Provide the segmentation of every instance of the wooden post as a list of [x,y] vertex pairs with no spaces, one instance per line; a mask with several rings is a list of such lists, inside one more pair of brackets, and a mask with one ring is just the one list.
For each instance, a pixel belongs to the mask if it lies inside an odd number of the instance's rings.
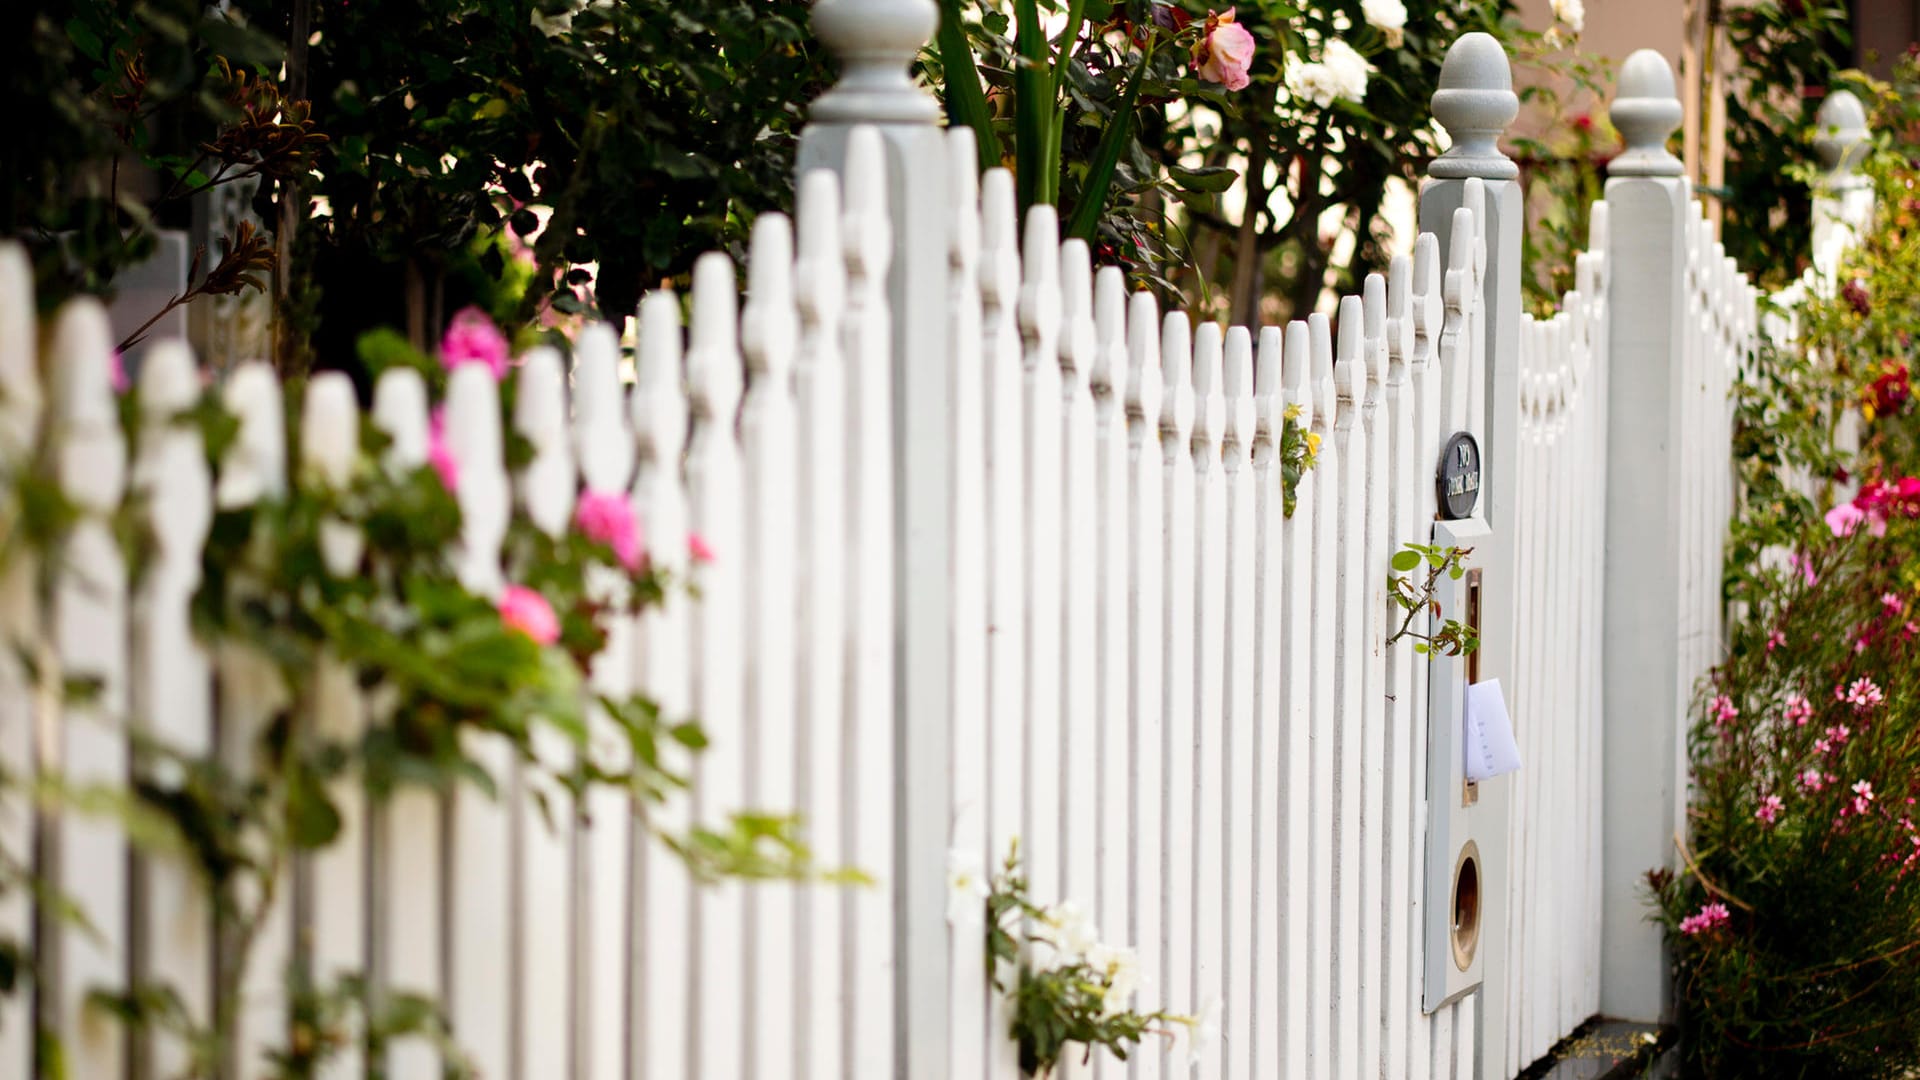
[[1624,63],[1612,115],[1628,147],[1612,164],[1607,184],[1611,365],[1608,406],[1603,649],[1603,830],[1601,1011],[1612,1016],[1649,1022],[1670,1015],[1669,967],[1660,927],[1648,921],[1642,892],[1644,871],[1670,863],[1684,795],[1684,717],[1689,688],[1680,665],[1680,522],[1682,365],[1686,223],[1693,217],[1682,163],[1664,150],[1667,136],[1682,120],[1672,72],[1658,52],[1640,49]]
[[[1442,250],[1451,247],[1456,211],[1484,193],[1484,205],[1475,207],[1477,285],[1484,292],[1469,358],[1468,427],[1480,442],[1483,462],[1482,509],[1492,535],[1471,557],[1484,574],[1479,667],[1481,680],[1499,679],[1511,692],[1515,641],[1513,632],[1518,392],[1517,352],[1520,321],[1521,236],[1526,224],[1517,166],[1498,148],[1498,138],[1519,111],[1508,58],[1496,38],[1478,32],[1464,35],[1449,48],[1432,103],[1434,116],[1450,133],[1454,145],[1432,164],[1420,195],[1420,229],[1434,233]],[[1506,990],[1499,976],[1505,965],[1503,876],[1505,855],[1483,844],[1480,853],[1486,877],[1495,886],[1483,891],[1481,946],[1486,977],[1479,1006],[1462,1005],[1458,1038],[1461,1060],[1476,1063],[1474,1075],[1491,1077],[1501,1072]],[[1494,824],[1482,835],[1504,835],[1509,779],[1482,783],[1479,812]],[[1471,1021],[1476,1012],[1484,1021],[1475,1037]],[[1526,717],[1516,717],[1516,726],[1524,728]]]
[[890,890],[894,909],[894,1076],[944,1076],[948,1061],[949,986],[945,891],[949,836],[954,591],[955,378],[948,339],[950,185],[938,103],[908,76],[909,67],[938,24],[933,0],[821,0],[812,15],[815,32],[843,62],[842,79],[816,102],[798,154],[800,173],[823,166],[847,176],[849,140],[857,126],[872,125],[879,133],[885,157],[885,201],[893,230],[885,299],[891,311],[892,439],[894,618],[893,869],[880,886]]

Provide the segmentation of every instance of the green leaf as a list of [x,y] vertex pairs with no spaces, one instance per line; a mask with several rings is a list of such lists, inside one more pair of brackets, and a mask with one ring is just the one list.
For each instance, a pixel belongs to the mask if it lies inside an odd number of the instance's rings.
[[1212,193],[1219,193],[1230,187],[1239,176],[1238,171],[1229,167],[1219,166],[1190,169],[1172,165],[1169,169],[1169,175],[1183,190]]
[[1045,150],[1057,108],[1055,99],[1049,95],[1052,83],[1047,63],[1048,45],[1039,17],[1036,0],[1014,0],[1017,31],[1015,41],[1019,62],[1015,75],[1015,120],[1016,190],[1023,220],[1027,209],[1037,202],[1048,202],[1041,179],[1050,169],[1057,173],[1057,163],[1044,160]]
[[999,139],[993,127],[992,118],[962,17],[960,0],[942,0],[939,26],[936,42],[944,68],[946,105],[950,121],[966,125],[974,131],[978,158],[982,172],[1000,164],[1002,151]]
[[1152,53],[1144,52],[1130,79],[1120,104],[1116,107],[1115,116],[1101,136],[1067,232],[1068,236],[1089,241],[1093,239],[1123,148],[1132,140],[1136,104]]
[[1416,551],[1404,550],[1394,555],[1391,562],[1392,568],[1396,571],[1404,573],[1412,570],[1419,566],[1422,560],[1421,554]]

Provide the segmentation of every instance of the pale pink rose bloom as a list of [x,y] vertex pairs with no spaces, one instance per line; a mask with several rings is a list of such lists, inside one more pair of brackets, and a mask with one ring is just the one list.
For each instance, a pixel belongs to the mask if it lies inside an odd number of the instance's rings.
[[608,545],[622,564],[629,570],[638,570],[642,548],[639,523],[630,503],[623,493],[589,491],[582,494],[576,512],[576,522],[582,533],[590,539]]
[[1214,25],[1201,44],[1203,58],[1195,72],[1200,78],[1219,83],[1232,92],[1242,89],[1250,84],[1249,69],[1256,50],[1255,40],[1249,31],[1234,21],[1235,10],[1231,8],[1217,18],[1208,20]]
[[496,380],[504,378],[509,364],[509,347],[506,338],[487,315],[477,307],[470,306],[462,309],[453,316],[442,340],[440,352],[443,365],[450,371],[464,363],[479,363],[485,365]]
[[504,624],[525,634],[539,645],[550,645],[559,639],[559,621],[551,606],[544,596],[535,590],[520,585],[509,585],[503,591],[497,606]]

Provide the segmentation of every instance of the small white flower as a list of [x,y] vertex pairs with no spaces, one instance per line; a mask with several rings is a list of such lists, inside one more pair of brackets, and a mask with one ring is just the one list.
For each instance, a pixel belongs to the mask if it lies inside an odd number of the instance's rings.
[[1186,1023],[1189,1029],[1188,1068],[1197,1068],[1205,1059],[1219,1040],[1222,1028],[1222,1002],[1216,997],[1209,997],[1197,1017],[1187,1018]]
[[1320,62],[1303,62],[1297,55],[1288,57],[1285,73],[1286,84],[1295,97],[1310,101],[1318,107],[1325,108],[1342,99],[1357,102],[1364,98],[1371,65],[1355,50],[1343,41],[1335,39],[1327,42]]
[[1078,905],[1071,901],[1063,901],[1047,909],[1045,921],[1052,930],[1050,936],[1056,949],[1062,954],[1061,963],[1070,963],[1084,959],[1100,944],[1097,930]]
[[1089,951],[1087,961],[1090,967],[1107,979],[1107,988],[1102,1000],[1102,1016],[1112,1016],[1127,1010],[1132,996],[1142,985],[1142,975],[1136,951],[1129,947],[1100,944]]
[[1362,0],[1361,7],[1363,17],[1369,25],[1382,31],[1389,48],[1399,48],[1404,40],[1404,29],[1407,18],[1407,10],[1402,0]]
[[1334,74],[1341,91],[1340,96],[1355,102],[1361,101],[1365,96],[1372,65],[1344,40],[1334,39],[1327,42],[1322,61]]
[[1551,4],[1552,12],[1556,20],[1565,24],[1576,34],[1582,32],[1584,24],[1584,7],[1583,0],[1552,0]]
[[990,890],[982,859],[978,852],[957,848],[948,850],[947,861],[949,893],[946,917],[949,926],[962,929],[976,929],[984,926],[985,906]]

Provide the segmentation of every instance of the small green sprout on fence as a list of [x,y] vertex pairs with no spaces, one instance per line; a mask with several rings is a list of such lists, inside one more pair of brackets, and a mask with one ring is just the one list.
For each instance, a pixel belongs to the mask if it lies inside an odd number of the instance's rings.
[[[1472,625],[1444,615],[1437,593],[1442,579],[1458,581],[1466,572],[1465,559],[1474,549],[1447,546],[1407,543],[1392,559],[1388,598],[1404,613],[1399,626],[1387,640],[1389,648],[1404,638],[1415,638],[1414,650],[1421,655],[1459,656],[1473,654],[1479,647],[1478,629]],[[1430,612],[1434,621],[1430,633],[1421,633],[1414,623],[1422,612]],[[1425,571],[1423,580],[1415,575],[1424,566]]]

